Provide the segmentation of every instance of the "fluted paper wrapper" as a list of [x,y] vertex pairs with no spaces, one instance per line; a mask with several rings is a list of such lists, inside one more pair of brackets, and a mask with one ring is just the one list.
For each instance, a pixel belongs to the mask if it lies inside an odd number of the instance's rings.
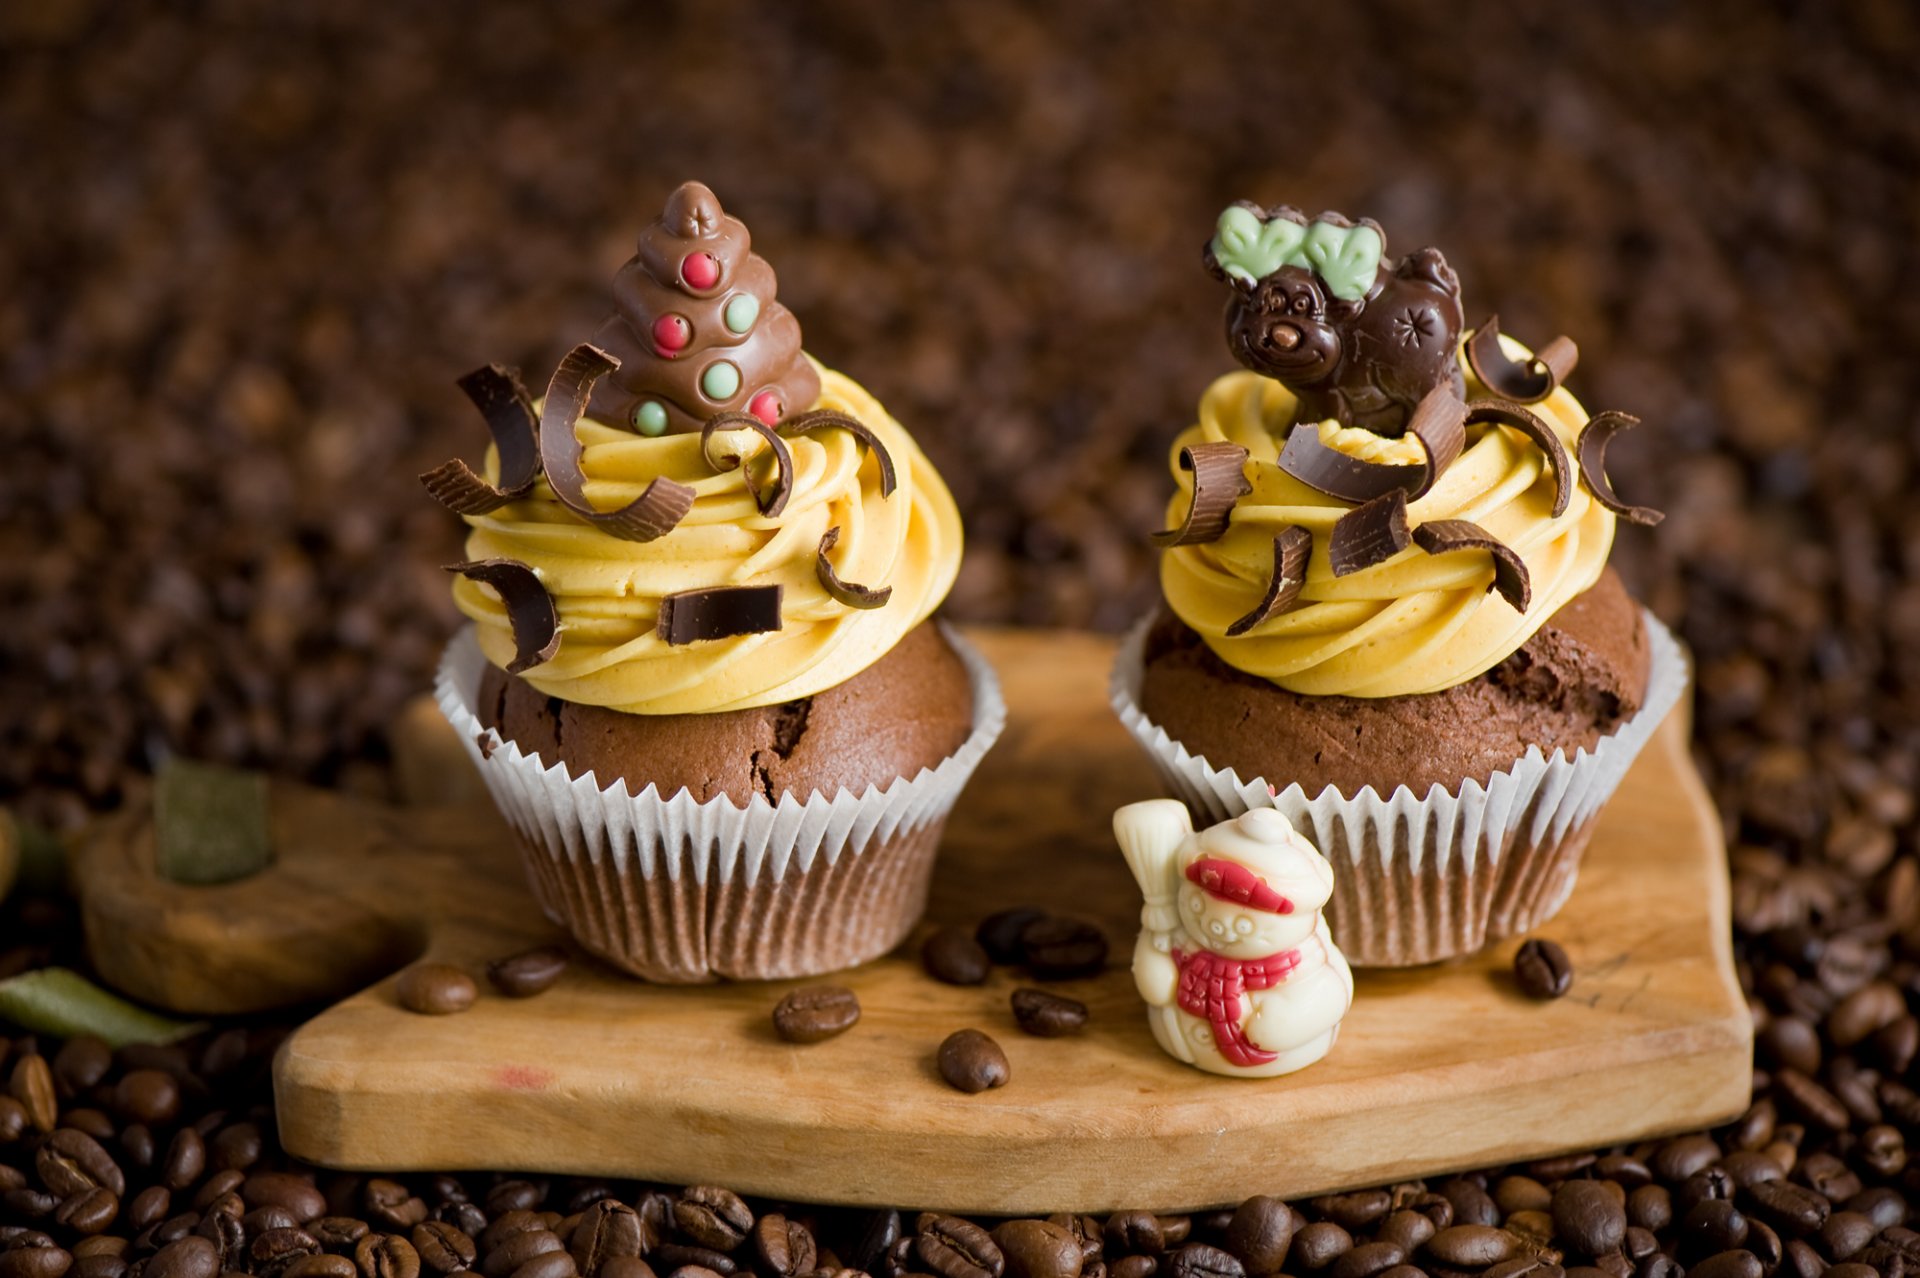
[[996,677],[985,660],[950,628],[941,629],[970,672],[974,729],[960,748],[936,767],[865,790],[770,801],[756,794],[744,808],[722,795],[701,804],[685,791],[664,799],[652,784],[633,796],[623,780],[602,788],[592,772],[576,777],[562,764],[547,765],[479,722],[476,698],[486,662],[470,627],[456,636],[444,654],[436,680],[437,703],[465,745],[522,848],[533,894],[546,915],[595,955],[632,975],[659,982],[794,978],[836,971],[881,955],[902,941],[924,911],[934,858],[945,821],[967,780],[1005,725],[1005,708]]
[[1297,782],[1285,786],[1215,768],[1149,720],[1139,705],[1148,618],[1126,636],[1109,687],[1113,709],[1153,760],[1172,792],[1194,809],[1196,826],[1219,822],[1261,805],[1279,808],[1334,865],[1337,880],[1327,912],[1334,939],[1354,966],[1412,966],[1469,954],[1499,939],[1524,932],[1552,917],[1570,895],[1594,822],[1649,738],[1678,701],[1687,683],[1687,660],[1671,633],[1649,613],[1645,615],[1653,660],[1641,710],[1589,749],[1545,755],[1538,745],[1484,783],[1466,779],[1452,792],[1436,786],[1423,799],[1403,785],[1384,798],[1369,786],[1350,799],[1331,786],[1310,797]]

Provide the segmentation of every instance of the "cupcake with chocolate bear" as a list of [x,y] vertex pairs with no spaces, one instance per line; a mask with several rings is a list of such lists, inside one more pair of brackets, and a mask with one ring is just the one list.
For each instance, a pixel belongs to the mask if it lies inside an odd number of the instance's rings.
[[1466,330],[1458,280],[1436,248],[1391,260],[1377,223],[1239,204],[1224,211],[1203,260],[1229,288],[1227,343],[1243,369],[1216,379],[1170,454],[1177,489],[1161,543],[1164,606],[1131,635],[1114,673],[1114,706],[1178,793],[1214,821],[1268,803],[1281,809],[1342,868],[1328,913],[1339,944],[1356,964],[1404,966],[1464,954],[1550,918],[1569,893],[1599,810],[1685,685],[1685,662],[1671,636],[1630,597],[1607,563],[1618,520],[1654,524],[1659,514],[1620,501],[1604,473],[1608,441],[1636,420],[1615,411],[1590,415],[1564,385],[1577,353],[1564,336],[1533,352],[1499,331],[1495,317]]
[[776,301],[774,273],[708,188],[693,182],[676,189],[613,281],[614,313],[563,360],[537,406],[510,370],[489,366],[462,380],[495,438],[482,474],[455,460],[422,477],[430,492],[468,522],[467,561],[453,567],[455,603],[474,623],[449,649],[436,692],[520,839],[540,905],[589,950],[623,970],[656,981],[785,978],[842,969],[892,949],[920,917],[945,816],[1005,717],[992,672],[955,634],[931,618],[956,576],[963,538],[953,498],[908,433],[855,381],[808,358],[795,317]]

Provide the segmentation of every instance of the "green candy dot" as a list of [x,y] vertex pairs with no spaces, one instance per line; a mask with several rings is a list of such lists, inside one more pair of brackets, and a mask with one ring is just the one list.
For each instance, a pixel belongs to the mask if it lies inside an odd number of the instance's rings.
[[738,294],[727,303],[724,312],[724,321],[728,330],[736,334],[744,334],[751,328],[759,315],[760,305],[758,299],[748,294]]
[[702,374],[701,386],[705,394],[716,402],[728,400],[738,392],[741,380],[740,372],[733,363],[722,360],[709,365]]
[[632,423],[639,432],[648,436],[659,436],[667,430],[668,418],[665,408],[657,401],[649,400],[637,407],[632,413]]

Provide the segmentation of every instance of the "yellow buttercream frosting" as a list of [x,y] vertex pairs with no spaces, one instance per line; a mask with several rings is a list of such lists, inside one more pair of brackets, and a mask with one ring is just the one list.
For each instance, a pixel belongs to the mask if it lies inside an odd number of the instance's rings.
[[[883,498],[878,464],[852,433],[830,428],[788,438],[794,473],[791,499],[777,518],[760,515],[747,476],[764,487],[771,463],[744,431],[726,438],[758,460],[717,475],[704,459],[697,433],[647,437],[586,419],[579,423],[588,502],[611,511],[637,497],[656,476],[690,484],[697,494],[692,510],[674,530],[650,543],[620,540],[584,522],[558,501],[543,478],[527,498],[468,519],[468,558],[512,558],[532,567],[557,606],[562,640],[554,658],[521,674],[542,693],[573,702],[644,714],[716,712],[786,702],[837,686],[872,664],[936,609],[953,584],[963,548],[959,516],[948,489],[909,435],[864,388],[842,374],[820,367],[822,391],[813,408],[834,409],[859,419],[881,439],[893,460],[898,485]],[[784,588],[780,631],[671,646],[655,630],[663,596],[692,589],[777,583]],[[506,611],[492,588],[460,577],[453,586],[456,603],[476,624],[482,649],[494,664],[506,667],[516,651]],[[816,553],[823,534],[836,525],[842,531],[830,557],[841,581],[893,591],[884,607],[860,611],[835,601],[817,580]],[[497,482],[497,455],[489,452],[488,478]]]
[[[1168,527],[1178,527],[1191,500],[1192,476],[1176,462],[1182,447],[1223,440],[1249,449],[1245,472],[1254,489],[1233,508],[1227,531],[1218,541],[1172,548],[1162,557],[1161,580],[1168,605],[1226,663],[1299,694],[1380,697],[1437,692],[1475,678],[1516,652],[1558,609],[1599,580],[1612,545],[1615,518],[1576,481],[1570,505],[1557,519],[1551,513],[1556,484],[1546,457],[1519,432],[1495,424],[1469,427],[1466,449],[1428,494],[1407,508],[1410,526],[1445,519],[1476,522],[1518,552],[1529,572],[1533,597],[1524,616],[1488,587],[1493,580],[1493,558],[1483,550],[1431,555],[1414,545],[1382,563],[1339,579],[1332,575],[1327,544],[1333,523],[1352,507],[1281,472],[1276,462],[1295,411],[1295,398],[1277,382],[1243,370],[1220,377],[1202,397],[1198,421],[1175,440],[1171,468],[1181,489],[1170,502]],[[1226,630],[1260,603],[1271,576],[1275,536],[1288,525],[1304,526],[1314,539],[1304,590],[1294,606],[1234,638]],[[1402,464],[1420,461],[1420,444],[1319,423],[1322,442],[1368,460]],[[1562,387],[1531,409],[1559,435],[1571,460],[1587,413]],[[1530,352],[1503,336],[1509,356],[1525,360]],[[1490,393],[1468,374],[1468,399]]]

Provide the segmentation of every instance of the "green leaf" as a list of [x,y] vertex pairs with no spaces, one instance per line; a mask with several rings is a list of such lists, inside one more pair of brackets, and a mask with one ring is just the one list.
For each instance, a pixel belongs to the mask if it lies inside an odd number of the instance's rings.
[[229,882],[258,872],[271,861],[267,784],[264,775],[175,758],[164,764],[157,777],[155,798],[156,868],[163,878],[178,883],[204,885]]
[[0,982],[0,1016],[29,1031],[64,1038],[84,1033],[96,1034],[114,1048],[133,1043],[170,1043],[203,1030],[206,1023],[181,1021],[143,1008],[108,991],[71,969],[53,967],[30,970]]

